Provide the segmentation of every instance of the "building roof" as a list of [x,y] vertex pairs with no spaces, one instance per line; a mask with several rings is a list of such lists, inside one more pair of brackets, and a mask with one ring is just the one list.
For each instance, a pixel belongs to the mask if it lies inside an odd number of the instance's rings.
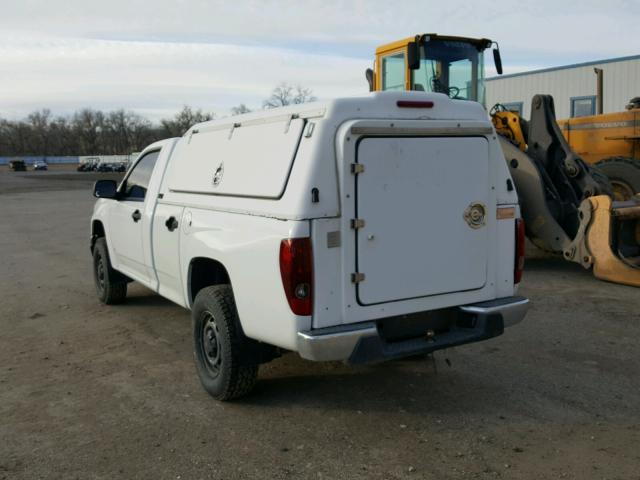
[[615,58],[605,59],[597,61],[592,61],[561,66],[515,73],[496,76],[485,79],[485,81],[491,81],[522,76],[563,70],[568,69],[611,63],[627,61],[640,59],[640,55],[633,55],[631,56],[619,57]]

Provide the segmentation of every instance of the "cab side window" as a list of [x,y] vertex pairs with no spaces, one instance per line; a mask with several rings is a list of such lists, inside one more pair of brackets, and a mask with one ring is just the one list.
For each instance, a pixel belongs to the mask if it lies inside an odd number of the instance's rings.
[[123,198],[131,200],[144,200],[150,179],[152,173],[160,152],[159,150],[148,153],[140,159],[134,167],[130,174],[124,182],[121,190],[123,193]]
[[405,84],[405,58],[404,53],[390,55],[382,58],[382,90],[404,90]]

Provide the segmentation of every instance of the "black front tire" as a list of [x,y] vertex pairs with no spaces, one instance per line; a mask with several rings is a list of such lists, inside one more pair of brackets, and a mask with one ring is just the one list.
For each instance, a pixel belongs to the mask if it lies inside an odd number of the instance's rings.
[[258,361],[248,346],[250,342],[244,335],[241,328],[231,287],[227,285],[218,285],[204,288],[197,293],[192,310],[192,318],[195,364],[200,381],[205,390],[217,400],[224,401],[240,398],[252,390],[256,382],[258,370]]
[[126,278],[113,269],[110,262],[107,246],[105,238],[102,237],[97,239],[93,249],[93,256],[94,278],[97,295],[101,302],[109,305],[122,303],[126,299],[127,285]]
[[620,201],[629,199],[634,195],[640,193],[640,161],[631,158],[621,157],[612,157],[599,162],[594,166],[602,173],[607,176],[613,187],[613,194],[614,200]]

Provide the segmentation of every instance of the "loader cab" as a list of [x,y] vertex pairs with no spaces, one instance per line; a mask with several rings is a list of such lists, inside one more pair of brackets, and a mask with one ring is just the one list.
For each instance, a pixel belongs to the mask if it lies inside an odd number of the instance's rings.
[[[490,40],[425,34],[400,40],[380,47],[376,49],[375,71],[367,71],[367,77],[371,91],[408,90],[443,93],[452,98],[476,101],[485,104],[484,73],[484,51],[495,43]],[[496,48],[494,55],[497,71],[502,72],[499,52]]]

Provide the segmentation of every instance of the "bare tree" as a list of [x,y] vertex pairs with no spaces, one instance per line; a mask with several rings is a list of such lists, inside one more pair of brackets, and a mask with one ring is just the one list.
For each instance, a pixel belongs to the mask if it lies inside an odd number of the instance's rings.
[[72,120],[72,127],[76,134],[78,139],[80,154],[89,154],[103,153],[100,151],[101,141],[101,136],[104,126],[104,118],[105,116],[103,112],[86,108],[75,113]]
[[18,152],[25,154],[32,153],[31,148],[31,134],[32,130],[29,124],[23,121],[11,121],[3,120],[0,124],[0,147],[2,147],[4,155],[14,155]]
[[303,87],[299,85],[295,86],[290,85],[285,82],[284,81],[272,90],[271,96],[263,102],[263,108],[275,108],[295,104],[300,104],[315,101],[316,99],[311,89]]
[[216,116],[212,113],[203,112],[199,109],[195,110],[188,106],[184,106],[182,110],[176,114],[173,119],[166,119],[161,121],[163,127],[168,136],[174,137],[177,136],[181,136],[192,126],[197,123],[211,120]]
[[50,122],[51,112],[47,109],[43,109],[32,113],[28,116],[28,121],[34,134],[33,139],[34,143],[31,147],[33,153],[40,155],[46,155],[49,149],[50,129]]
[[80,150],[77,143],[77,139],[73,130],[71,123],[68,118],[63,117],[59,117],[50,123],[51,136],[50,151],[46,153],[49,155],[77,155]]
[[152,129],[152,124],[148,120],[133,112],[121,109],[107,113],[105,116],[104,127],[104,133],[102,136],[102,151],[109,154],[117,154],[139,150],[144,147],[147,136],[147,132]]
[[[212,119],[214,114],[185,107],[172,118],[162,119],[160,125],[154,125],[147,119],[133,112],[122,109],[106,112],[90,109],[83,109],[76,112],[70,117],[58,117],[54,119],[47,108],[33,112],[23,120],[8,120],[0,118],[0,156],[40,155],[45,156],[109,154],[123,154],[141,150],[144,146],[169,136],[179,136],[194,124]],[[250,110],[241,103],[244,112]]]
[[244,103],[242,103],[237,106],[231,108],[231,111],[232,115],[238,115],[248,113],[250,113],[252,110],[247,107]]

